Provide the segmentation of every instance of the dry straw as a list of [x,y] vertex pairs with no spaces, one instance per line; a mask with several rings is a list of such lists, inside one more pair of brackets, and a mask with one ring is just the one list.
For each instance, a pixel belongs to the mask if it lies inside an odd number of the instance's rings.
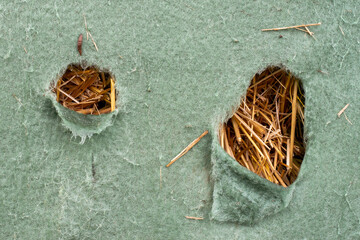
[[[295,29],[304,32],[308,34],[315,39],[314,34],[314,33],[310,31],[308,27],[311,26],[317,26],[322,24],[320,23],[315,23],[311,24],[305,24],[293,26],[285,27],[274,28],[266,29],[262,29],[262,31],[277,31],[291,29]],[[341,27],[340,29],[342,30]]]
[[221,145],[227,153],[243,166],[262,177],[272,182],[280,185],[286,187],[295,181],[298,175],[305,152],[305,146],[303,133],[304,125],[304,111],[305,97],[299,80],[293,77],[291,73],[282,68],[276,67],[268,67],[265,71],[254,76],[247,92],[246,96],[241,105],[227,123],[222,124],[219,131],[219,140]]
[[111,112],[115,110],[116,95],[114,83],[114,79],[110,73],[99,71],[98,67],[91,66],[85,69],[78,65],[72,64],[74,65],[69,65],[65,72],[58,80],[56,86],[52,89],[56,94],[56,100],[65,107],[75,111],[79,113],[86,114],[98,115]]
[[173,163],[183,156],[193,147],[206,135],[208,134],[208,131],[207,130],[203,132],[199,137],[194,140],[184,149],[175,157],[166,165],[166,167],[170,167]]

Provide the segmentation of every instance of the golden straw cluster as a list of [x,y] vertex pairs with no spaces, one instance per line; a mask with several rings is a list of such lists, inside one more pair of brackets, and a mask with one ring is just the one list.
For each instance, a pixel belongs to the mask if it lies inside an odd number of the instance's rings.
[[64,74],[59,79],[53,90],[56,94],[56,100],[65,107],[75,111],[79,113],[86,114],[98,115],[111,112],[115,110],[116,94],[114,84],[114,80],[110,73],[100,71],[97,67],[92,66],[84,69],[79,65],[69,65]]
[[272,182],[280,185],[286,187],[295,181],[298,175],[305,152],[305,146],[303,133],[304,125],[304,111],[305,97],[300,82],[289,72],[282,68],[276,67],[269,67],[260,74],[256,74],[253,78],[251,84],[248,89],[246,96],[241,105],[227,123],[222,124],[219,131],[219,140],[221,145],[227,153],[243,166],[262,177]]

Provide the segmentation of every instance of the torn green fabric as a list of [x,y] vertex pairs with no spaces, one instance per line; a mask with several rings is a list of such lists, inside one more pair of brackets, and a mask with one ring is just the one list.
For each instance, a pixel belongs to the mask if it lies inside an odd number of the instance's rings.
[[[33,0],[0,2],[0,91],[0,239],[266,239],[360,239],[360,181],[358,175],[360,167],[360,125],[359,76],[359,1],[229,1],[124,1],[86,2]],[[239,104],[253,75],[268,66],[283,64],[303,82],[306,95],[305,129],[308,139],[306,156],[301,171],[301,180],[296,183],[289,205],[280,211],[269,215],[251,226],[213,219],[212,210],[218,201],[212,198],[217,179],[212,178],[211,154],[217,127]],[[111,125],[81,144],[81,139],[63,126],[63,121],[47,96],[50,85],[70,63],[78,63],[84,60],[113,72],[119,87],[119,112]],[[310,28],[316,40],[307,34],[294,29],[277,32],[261,32],[262,28],[281,27],[318,22],[323,24]],[[205,130],[211,131],[196,146],[169,168],[164,166],[185,147]],[[99,50],[95,50],[92,40],[86,40],[83,14]],[[77,50],[77,39],[80,33],[84,35],[82,57]],[[349,102],[345,113],[339,119],[336,114]],[[203,217],[205,220],[188,220],[185,216]],[[225,202],[219,202],[229,210],[232,206]],[[238,178],[231,174],[232,185]],[[230,216],[239,213],[227,212]]]
[[212,212],[212,216],[215,220],[224,221],[237,222],[246,225],[251,225],[261,220],[266,217],[277,213],[288,206],[295,188],[296,182],[301,181],[300,176],[295,182],[286,188],[275,184],[259,176],[242,166],[226,153],[219,143],[216,135],[213,140],[212,153],[212,158],[213,168],[212,172],[214,181],[214,186]]

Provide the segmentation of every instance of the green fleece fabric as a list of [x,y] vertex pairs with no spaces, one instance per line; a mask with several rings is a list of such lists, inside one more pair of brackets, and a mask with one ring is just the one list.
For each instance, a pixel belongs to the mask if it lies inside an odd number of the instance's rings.
[[[0,239],[360,239],[360,182],[358,174],[360,167],[360,103],[359,99],[360,1],[319,0],[291,1],[280,0],[222,1],[159,0],[135,1],[70,1],[19,0],[0,2],[0,134]],[[300,171],[301,176],[290,195],[277,199],[277,194],[265,194],[252,203],[253,209],[266,199],[276,201],[265,203],[269,207],[250,218],[237,213],[231,218],[244,219],[242,225],[227,218],[229,203],[216,201],[213,197],[222,190],[215,183],[226,169],[226,165],[216,166],[211,159],[219,151],[218,157],[232,165],[216,145],[216,129],[240,103],[252,76],[268,66],[282,64],[302,80],[306,94],[305,129],[308,141],[305,161]],[[68,64],[85,61],[109,69],[115,77],[119,95],[118,114],[111,119],[101,131],[93,127],[94,134],[83,142],[64,126],[64,121],[49,98],[49,86],[64,70]],[[320,26],[310,27],[316,39],[298,30],[287,30],[279,32],[261,32],[262,28],[279,27],[321,22]],[[196,146],[169,168],[164,166],[204,130],[211,131]],[[258,179],[249,178],[245,194],[261,194],[265,189],[254,184]],[[79,56],[76,46],[79,33],[84,34],[83,55]],[[86,37],[83,15],[99,50]],[[244,176],[233,174],[228,178],[231,187]],[[351,103],[344,113],[352,124],[347,121],[344,114],[338,119],[337,114],[347,103]],[[188,220],[185,216],[203,217],[205,220]],[[81,120],[75,130],[84,131]],[[229,206],[236,211],[241,204]]]
[[213,196],[212,217],[216,220],[220,221],[237,222],[246,225],[252,225],[265,217],[273,215],[288,206],[295,188],[296,183],[300,181],[301,176],[298,177],[295,183],[286,188],[270,182],[243,167],[225,152],[220,145],[216,136],[213,141],[213,154],[212,154],[214,187]]

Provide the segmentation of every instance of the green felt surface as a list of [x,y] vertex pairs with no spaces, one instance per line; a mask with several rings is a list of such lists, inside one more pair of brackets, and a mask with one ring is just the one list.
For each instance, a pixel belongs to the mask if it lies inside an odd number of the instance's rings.
[[[70,130],[73,136],[81,138],[80,144],[84,144],[86,139],[90,138],[95,134],[99,134],[108,127],[112,126],[114,119],[118,113],[118,109],[117,109],[109,114],[103,114],[99,116],[80,114],[76,112],[63,107],[63,106],[56,101],[56,95],[49,91],[47,95],[55,108],[59,116],[62,120],[62,125],[66,128]],[[118,100],[118,107],[121,108],[120,100]]]
[[[0,134],[0,239],[7,239],[275,239],[360,239],[360,200],[359,159],[360,106],[359,95],[360,1],[197,1],[83,1],[37,1],[0,2]],[[239,104],[252,76],[270,64],[282,64],[302,80],[306,94],[305,130],[308,140],[305,164],[301,170],[302,178],[296,185],[290,205],[280,212],[267,217],[251,227],[234,223],[220,222],[211,219],[213,184],[211,159],[212,143],[218,123],[231,113],[231,109]],[[110,70],[115,75],[121,98],[121,106],[112,126],[82,143],[66,129],[47,95],[49,85],[67,65],[82,60]],[[322,26],[309,28],[315,33],[316,40],[297,30],[277,32],[260,32],[262,28],[287,26],[322,21]],[[75,46],[80,33],[85,34],[82,14],[87,16],[88,26],[99,48],[98,53],[90,41],[84,41],[83,56],[79,56]],[[164,167],[177,153],[206,129],[211,131],[195,147],[168,169]],[[351,104],[345,112],[352,124],[336,115],[347,103]],[[185,219],[185,215],[205,217],[201,222]]]
[[220,145],[217,136],[213,140],[213,149],[212,160],[213,166],[212,171],[212,175],[214,182],[213,200],[212,211],[212,218],[219,221],[228,222],[236,222],[245,225],[253,225],[264,218],[275,214],[287,207],[292,198],[295,187],[297,182],[301,181],[301,176],[298,177],[295,183],[286,188],[272,183],[255,174],[244,167],[239,167],[239,163],[227,154]]

